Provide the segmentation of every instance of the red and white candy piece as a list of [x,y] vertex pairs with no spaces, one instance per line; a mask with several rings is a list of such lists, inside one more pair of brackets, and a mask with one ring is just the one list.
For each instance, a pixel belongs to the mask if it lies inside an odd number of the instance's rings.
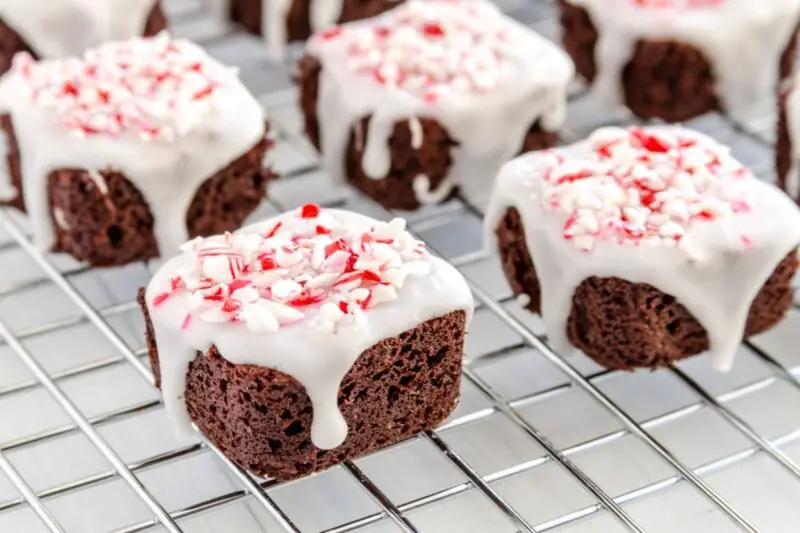
[[53,60],[37,62],[27,53],[18,54],[14,59],[14,70],[20,75],[35,105],[52,109],[61,125],[72,133],[81,136],[134,134],[144,140],[170,140],[185,134],[198,124],[208,112],[222,82],[219,76],[221,69],[211,65],[210,58],[202,49],[186,40],[172,40],[166,33],[155,37],[110,43],[89,51],[80,59]]
[[189,316],[184,319],[184,327],[192,327],[194,317],[206,323],[241,322],[254,332],[273,332],[284,326],[311,317],[315,328],[329,331],[359,323],[362,311],[399,298],[398,292],[407,278],[427,275],[432,266],[423,244],[412,237],[405,229],[405,222],[399,218],[387,223],[354,222],[313,204],[308,204],[283,217],[262,233],[237,233],[192,240],[184,246],[184,253],[190,257],[193,267],[179,273],[171,279],[170,286],[152,300],[152,305],[159,306],[171,298],[184,296],[189,304]]
[[546,210],[567,212],[562,236],[584,250],[590,250],[598,240],[636,245],[643,244],[678,245],[692,225],[721,219],[750,211],[755,200],[746,185],[747,179],[754,179],[750,171],[733,159],[723,147],[676,129],[669,133],[640,129],[603,128],[594,133],[589,140],[592,151],[587,155],[567,161],[562,155],[552,152],[539,159],[544,181],[542,207]]

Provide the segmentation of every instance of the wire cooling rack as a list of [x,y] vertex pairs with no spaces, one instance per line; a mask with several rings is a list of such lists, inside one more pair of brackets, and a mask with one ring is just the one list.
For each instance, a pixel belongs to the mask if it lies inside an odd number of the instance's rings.
[[[779,327],[743,346],[730,374],[713,373],[706,358],[694,358],[666,371],[626,373],[602,370],[584,358],[563,359],[548,348],[539,320],[523,311],[511,294],[495,254],[482,250],[480,211],[457,201],[407,214],[411,228],[437,252],[459,267],[470,281],[479,306],[469,335],[461,405],[442,427],[371,455],[290,484],[256,479],[236,468],[206,441],[176,442],[145,361],[142,320],[133,301],[136,288],[148,282],[149,269],[140,264],[112,270],[91,270],[66,258],[40,254],[31,246],[26,221],[11,210],[0,213],[0,533],[170,531],[237,533],[264,532],[436,532],[473,533],[540,532],[797,532],[800,511],[800,302]],[[269,64],[260,40],[234,31],[212,16],[213,7],[189,0],[167,2],[175,34],[201,41],[215,57],[241,68],[243,79],[264,104],[277,131],[273,163],[284,178],[271,186],[270,198],[254,219],[311,201],[352,209],[384,220],[392,215],[350,189],[334,187],[319,170],[313,152],[302,137],[289,66]],[[769,110],[748,124],[733,124],[714,114],[688,123],[731,146],[735,155],[766,179],[772,176],[772,115]],[[599,125],[631,123],[626,112],[605,110],[575,88],[564,141],[579,139]],[[545,0],[501,0],[505,11],[549,37],[556,36],[555,7]]]

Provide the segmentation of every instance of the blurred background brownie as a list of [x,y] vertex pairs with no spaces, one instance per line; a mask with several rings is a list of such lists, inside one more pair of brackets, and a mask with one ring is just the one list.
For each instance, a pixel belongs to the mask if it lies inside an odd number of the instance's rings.
[[[229,11],[228,15],[232,21],[241,25],[249,32],[265,37],[271,54],[277,59],[282,59],[285,53],[286,44],[295,41],[304,41],[315,32],[338,23],[344,23],[375,16],[400,4],[403,0],[221,0]],[[265,21],[267,28],[263,28]]]
[[[86,50],[112,40],[124,40],[139,36],[152,36],[165,29],[167,22],[158,0],[108,0],[100,3],[88,0],[47,0],[38,2],[9,1],[0,4],[0,75],[5,74],[11,67],[13,57],[20,52],[26,52],[36,58],[50,59],[81,55]],[[22,209],[23,205],[18,182],[12,182],[6,173],[0,173],[0,205],[9,205]],[[17,147],[13,140],[7,140],[6,157],[12,167],[18,164]],[[8,129],[8,117],[0,114],[0,125],[4,131]]]
[[800,21],[800,3],[795,0],[773,0],[766,2],[742,0],[559,0],[563,45],[575,62],[578,71],[591,85],[596,94],[609,103],[624,104],[635,114],[644,119],[657,118],[672,122],[684,121],[710,111],[721,111],[740,119],[746,118],[760,105],[773,102],[779,81],[791,73],[795,57],[797,26]]
[[778,101],[778,114],[775,151],[776,172],[778,185],[800,205],[800,173],[797,168],[800,160],[800,88],[798,84],[798,74],[793,74],[782,86]]
[[456,268],[426,252],[423,244],[407,233],[402,218],[384,223],[354,213],[325,209],[311,204],[228,235],[196,240],[184,246],[184,253],[165,264],[138,298],[145,314],[150,360],[168,410],[181,430],[191,431],[191,420],[233,461],[255,474],[284,480],[299,477],[397,442],[441,423],[458,404],[465,333],[474,306],[468,285]]
[[306,56],[300,61],[298,79],[306,135],[321,153],[323,165],[334,180],[349,182],[386,207],[408,210],[444,201],[459,189],[469,201],[481,206],[488,198],[493,177],[501,165],[519,152],[553,146],[565,114],[567,85],[575,72],[570,60],[557,46],[503,14],[492,4],[481,1],[412,0],[381,16],[369,20],[337,27],[315,35],[308,43]]
[[515,292],[526,296],[528,310],[542,315],[550,344],[564,354],[577,347],[605,368],[665,367],[680,359],[709,350],[716,369],[727,370],[742,339],[774,327],[791,307],[793,298],[792,280],[797,270],[797,248],[800,243],[800,210],[783,192],[760,180],[730,156],[728,149],[707,137],[687,129],[663,126],[644,129],[603,128],[584,142],[554,150],[525,155],[509,163],[501,171],[486,220],[487,237],[497,243],[507,278]]
[[197,45],[162,34],[152,38],[140,38],[109,44],[87,51],[82,59],[35,61],[27,54],[18,55],[13,68],[0,84],[0,109],[10,114],[2,124],[10,140],[9,171],[19,204],[30,215],[34,240],[41,249],[65,252],[94,266],[111,266],[173,253],[190,237],[235,230],[263,199],[268,179],[273,176],[262,164],[270,143],[262,108],[240,82],[235,71],[213,60]]

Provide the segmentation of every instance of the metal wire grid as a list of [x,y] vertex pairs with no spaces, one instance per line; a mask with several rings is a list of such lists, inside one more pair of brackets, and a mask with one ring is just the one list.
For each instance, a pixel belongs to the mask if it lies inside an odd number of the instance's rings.
[[[504,284],[496,256],[480,247],[480,210],[459,201],[406,214],[414,231],[467,275],[479,305],[469,339],[462,405],[441,428],[325,473],[288,484],[256,479],[231,464],[209,442],[175,443],[167,433],[161,404],[143,358],[142,327],[131,292],[148,277],[142,264],[117,271],[94,271],[61,258],[42,255],[31,246],[24,221],[14,213],[0,210],[0,261],[11,274],[0,285],[0,354],[4,370],[0,377],[0,466],[7,478],[6,491],[0,478],[0,531],[323,531],[327,532],[372,531],[793,531],[800,492],[800,421],[788,406],[800,398],[800,299],[782,327],[745,346],[731,376],[713,375],[700,357],[671,370],[630,374],[603,370],[582,359],[565,360],[550,350],[539,321],[523,312]],[[242,67],[243,79],[261,98],[278,132],[274,163],[282,173],[259,217],[312,201],[349,208],[386,220],[391,214],[352,191],[332,187],[318,170],[313,153],[302,138],[287,66],[265,64],[261,43],[253,38],[230,32],[196,2],[176,0],[170,6],[175,32],[201,41],[215,57]],[[691,123],[732,146],[735,154],[765,177],[771,175],[770,137],[773,119],[766,114],[745,125],[729,123],[717,115]],[[576,140],[601,124],[631,122],[624,113],[604,111],[576,89],[564,141]],[[552,5],[538,0],[500,1],[502,8],[548,36],[555,32]],[[73,447],[93,452],[97,460],[81,475],[57,473],[59,468],[78,460]],[[192,480],[169,484],[189,471],[209,474],[198,497]],[[702,442],[681,443],[687,421],[699,422]],[[37,402],[50,404],[59,415],[23,412]],[[123,389],[143,377],[148,386],[131,396]],[[101,495],[121,489],[127,492],[105,507]],[[138,442],[143,433],[164,439],[160,447]],[[198,458],[210,459],[200,466],[181,464]],[[83,378],[97,378],[95,386],[83,386]],[[126,397],[119,405],[104,406],[118,396]],[[668,511],[682,501],[678,518]],[[732,482],[724,473],[738,473]]]

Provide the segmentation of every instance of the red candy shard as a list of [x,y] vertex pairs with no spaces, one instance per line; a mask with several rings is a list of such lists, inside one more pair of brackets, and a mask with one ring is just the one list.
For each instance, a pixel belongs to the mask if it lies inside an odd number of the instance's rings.
[[324,292],[320,292],[319,294],[313,295],[305,293],[298,297],[294,299],[289,301],[289,304],[296,307],[305,306],[311,305],[319,303],[325,299],[326,295]]
[[278,231],[282,225],[282,222],[278,221],[276,224],[265,236],[266,239],[273,237]]
[[320,211],[320,207],[316,204],[304,204],[301,209],[301,218],[315,218],[319,215]]
[[345,244],[340,238],[325,247],[325,257],[328,257],[337,251],[345,250]]
[[444,31],[440,24],[433,22],[428,22],[423,24],[421,30],[423,34],[427,37],[432,38],[438,38],[444,36]]
[[222,311],[227,313],[231,313],[237,311],[242,306],[238,301],[231,299],[226,299],[223,303],[222,307]]
[[251,281],[243,279],[234,279],[228,286],[231,293],[235,292],[235,291],[250,285]]
[[563,175],[558,178],[557,184],[572,183],[584,179],[591,177],[594,173],[588,169],[584,169],[573,173]]
[[368,271],[364,271],[362,275],[362,280],[370,282],[379,283],[383,280],[382,279],[379,275],[371,271],[366,270]]
[[169,297],[173,294],[169,292],[165,292],[157,295],[153,298],[153,300],[152,304],[154,307],[159,305],[161,304],[169,298]]
[[639,129],[633,129],[630,134],[638,140],[642,147],[647,150],[652,152],[665,153],[670,150],[670,146],[661,139],[653,135],[647,133]]
[[62,88],[65,95],[78,96],[80,92],[75,84],[68,81],[64,83]]
[[321,38],[326,40],[330,40],[339,37],[342,33],[342,28],[339,26],[335,26],[320,33]]

